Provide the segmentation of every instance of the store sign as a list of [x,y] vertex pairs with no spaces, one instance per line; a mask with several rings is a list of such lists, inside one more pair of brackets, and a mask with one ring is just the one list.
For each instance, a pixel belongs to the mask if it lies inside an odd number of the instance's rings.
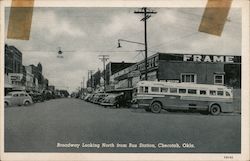
[[13,81],[20,82],[22,80],[23,76],[23,74],[19,73],[9,73],[8,75],[10,80]]
[[234,63],[234,58],[236,57],[232,56],[219,56],[203,55],[184,55],[183,57],[183,61],[187,61],[200,62],[215,62],[230,63]]

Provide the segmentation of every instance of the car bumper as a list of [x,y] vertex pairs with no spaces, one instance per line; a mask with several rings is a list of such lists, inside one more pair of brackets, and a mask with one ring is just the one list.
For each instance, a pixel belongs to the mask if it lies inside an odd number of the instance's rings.
[[110,103],[106,103],[102,102],[101,104],[100,102],[100,105],[105,106],[114,106],[114,104]]

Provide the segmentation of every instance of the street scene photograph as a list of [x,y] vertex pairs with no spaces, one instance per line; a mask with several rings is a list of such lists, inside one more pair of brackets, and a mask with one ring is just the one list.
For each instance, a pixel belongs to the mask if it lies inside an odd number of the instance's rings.
[[[242,105],[241,98],[242,93],[241,87],[242,67],[241,63],[242,53],[242,12],[241,8],[232,7],[226,11],[224,22],[208,24],[211,19],[206,8],[192,7],[140,7],[34,7],[30,19],[30,26],[28,37],[23,39],[12,38],[14,8],[5,7],[4,14],[4,97],[2,102],[4,109],[4,152],[55,153],[200,153],[229,153],[238,154],[242,152],[241,145],[241,118]],[[206,25],[210,25],[209,32]],[[21,29],[23,24],[19,23]]]

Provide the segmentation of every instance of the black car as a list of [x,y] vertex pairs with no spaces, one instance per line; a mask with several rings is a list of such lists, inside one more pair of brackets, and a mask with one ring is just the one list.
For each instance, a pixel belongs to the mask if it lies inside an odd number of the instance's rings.
[[33,102],[44,102],[45,98],[44,98],[43,94],[42,94],[38,92],[29,92],[29,94],[31,97]]
[[125,99],[123,94],[110,94],[104,98],[101,102],[100,104],[106,107],[107,106],[109,106],[119,108],[122,106],[126,106],[127,104],[127,103],[126,99]]

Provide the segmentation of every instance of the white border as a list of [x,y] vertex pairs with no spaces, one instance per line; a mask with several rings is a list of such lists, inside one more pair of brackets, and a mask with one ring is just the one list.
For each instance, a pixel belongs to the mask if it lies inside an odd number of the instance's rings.
[[[249,51],[249,0],[234,0],[231,7],[238,7],[242,8],[242,27],[243,25],[242,34],[242,73],[244,73],[244,77],[242,77],[242,94],[241,135],[241,154],[233,154],[193,153],[119,153],[4,153],[4,134],[3,130],[4,120],[4,110],[3,103],[1,105],[1,140],[1,144],[0,148],[1,152],[1,156],[0,160],[26,160],[24,161],[33,160],[82,160],[151,160],[221,160],[249,160],[249,102],[249,81],[250,70]],[[143,1],[135,0],[35,0],[35,7],[106,7],[206,7],[206,0],[147,0]],[[3,102],[4,67],[4,26],[4,6],[10,6],[12,1],[8,0],[0,1],[1,23],[0,30],[1,50],[0,57],[1,55],[0,63],[1,67],[0,71],[1,77],[0,76],[1,88],[1,102]],[[224,156],[233,156],[233,159],[224,159]]]

